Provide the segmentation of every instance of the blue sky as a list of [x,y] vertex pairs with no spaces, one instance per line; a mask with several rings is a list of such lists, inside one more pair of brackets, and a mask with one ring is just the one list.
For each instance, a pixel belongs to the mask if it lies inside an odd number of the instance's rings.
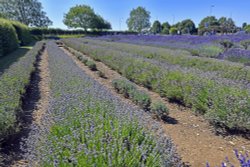
[[[151,22],[157,19],[162,22],[168,21],[170,24],[175,23],[184,19],[190,18],[198,25],[202,18],[211,14],[217,17],[217,18],[222,16],[231,17],[233,18],[238,26],[241,26],[244,21],[250,24],[250,0],[38,0],[43,4],[44,10],[47,14],[49,18],[54,22],[52,27],[65,29],[67,28],[63,23],[63,18],[64,14],[68,12],[70,8],[78,4],[85,4],[91,6],[96,12],[102,16],[111,23],[114,30],[127,30],[126,20],[129,16],[129,12],[134,8],[141,6],[145,7],[151,14]],[[210,7],[213,5],[215,7]]]

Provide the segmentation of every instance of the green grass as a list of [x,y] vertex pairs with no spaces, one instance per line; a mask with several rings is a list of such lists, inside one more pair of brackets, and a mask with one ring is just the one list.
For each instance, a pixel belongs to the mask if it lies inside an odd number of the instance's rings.
[[19,48],[11,53],[5,56],[1,57],[0,58],[0,74],[1,76],[1,72],[5,71],[4,70],[9,68],[12,64],[16,62],[22,57],[30,50],[33,48],[34,44],[30,44],[29,46],[23,46]]
[[62,38],[80,38],[86,36],[83,34],[73,34],[71,35],[57,35],[57,37]]

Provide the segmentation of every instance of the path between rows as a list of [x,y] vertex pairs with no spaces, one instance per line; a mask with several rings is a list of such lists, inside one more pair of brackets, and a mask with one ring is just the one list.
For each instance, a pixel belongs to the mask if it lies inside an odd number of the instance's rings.
[[[166,133],[170,136],[177,147],[177,151],[181,157],[183,161],[191,166],[196,167],[205,167],[207,161],[212,166],[220,165],[224,161],[227,156],[231,162],[238,165],[238,162],[234,154],[233,150],[237,149],[240,151],[250,151],[250,140],[237,136],[229,136],[225,138],[224,137],[215,135],[213,131],[214,130],[205,119],[201,116],[195,116],[190,109],[185,108],[169,102],[162,98],[156,93],[152,92],[145,88],[137,85],[138,89],[146,91],[151,97],[153,101],[163,101],[170,111],[169,117],[171,118],[170,123],[166,123],[162,122],[162,127]],[[110,68],[101,62],[94,61],[93,59],[86,55],[82,55],[95,62],[98,70],[104,73],[107,78],[106,79],[99,77],[97,73],[92,71],[86,66],[82,63],[66,49],[62,47],[60,47],[63,51],[73,59],[77,66],[78,66],[94,79],[109,89],[112,93],[116,94],[116,93],[112,86],[112,79],[123,78],[120,74]],[[132,103],[130,100],[124,98],[120,95],[121,98],[127,102]]]
[[[38,86],[39,95],[39,99],[37,103],[36,104],[34,112],[33,110],[32,119],[32,124],[36,124],[38,126],[42,126],[41,124],[41,120],[44,114],[48,109],[50,96],[50,90],[49,86],[50,80],[49,69],[48,58],[48,54],[46,48],[45,49],[45,50],[41,56],[38,65],[39,74],[40,80]],[[26,167],[31,163],[24,159],[20,159],[12,164],[11,166],[14,167]],[[33,164],[34,166],[38,166],[34,161]]]

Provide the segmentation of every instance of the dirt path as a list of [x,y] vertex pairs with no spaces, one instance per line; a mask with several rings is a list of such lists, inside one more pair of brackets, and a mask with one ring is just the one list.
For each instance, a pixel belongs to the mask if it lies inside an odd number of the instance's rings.
[[[162,122],[162,126],[167,134],[172,138],[174,142],[177,147],[177,151],[182,158],[182,160],[191,166],[196,167],[205,167],[207,161],[212,166],[220,165],[224,161],[227,156],[233,164],[238,165],[238,161],[235,157],[233,150],[237,149],[240,151],[250,151],[250,140],[237,136],[231,136],[224,138],[224,137],[215,135],[213,131],[214,130],[204,118],[200,116],[195,116],[190,109],[185,108],[172,103],[167,102],[165,99],[161,98],[158,94],[148,90],[138,85],[138,89],[141,89],[147,92],[151,97],[153,101],[163,101],[170,110],[169,118],[168,123]],[[73,59],[75,63],[89,75],[103,85],[110,89],[112,93],[116,93],[111,84],[113,79],[122,78],[120,74],[113,70],[112,70],[104,64],[100,62],[96,62],[88,56],[84,55],[96,63],[98,70],[104,73],[107,78],[105,79],[99,77],[97,73],[90,70],[74,56],[70,52],[65,49],[61,47],[64,51],[66,53]],[[131,101],[120,96],[123,99],[132,103]]]
[[[37,67],[39,72],[38,74],[39,76],[39,82],[35,92],[37,93],[36,95],[38,99],[38,101],[36,101],[34,110],[32,112],[32,123],[37,125],[40,126],[41,120],[41,119],[46,110],[47,111],[49,103],[49,99],[50,95],[49,90],[49,83],[50,81],[48,63],[48,56],[46,48],[45,50],[41,56],[40,55],[40,60]],[[28,166],[28,161],[22,158],[22,155],[19,156],[21,157],[10,166],[15,167],[24,167]]]

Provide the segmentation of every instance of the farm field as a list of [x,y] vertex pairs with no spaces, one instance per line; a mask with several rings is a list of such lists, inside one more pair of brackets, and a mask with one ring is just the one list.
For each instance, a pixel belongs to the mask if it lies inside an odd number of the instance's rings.
[[[234,148],[243,153],[249,150],[249,128],[247,104],[243,106],[246,110],[240,110],[238,105],[243,99],[248,97],[249,90],[245,81],[230,76],[222,77],[226,71],[218,68],[209,75],[203,77],[204,69],[198,69],[198,73],[194,67],[183,67],[167,62],[172,57],[179,57],[174,54],[178,53],[185,58],[191,56],[186,51],[167,49],[159,50],[159,58],[157,53],[152,57],[148,58],[146,54],[152,54],[146,49],[153,49],[154,53],[158,50],[151,47],[138,47],[130,44],[102,42],[96,39],[83,38],[79,39],[64,39],[60,41],[47,41],[38,57],[34,54],[43,46],[43,42],[38,43],[30,52],[33,57],[29,63],[37,77],[31,77],[27,84],[33,88],[25,96],[20,109],[27,108],[31,110],[30,116],[34,119],[28,124],[17,126],[13,122],[9,129],[3,129],[3,134],[10,133],[15,129],[20,129],[20,135],[16,136],[18,140],[13,146],[21,149],[16,149],[12,147],[4,147],[2,152],[3,164],[41,166],[68,166],[76,164],[80,166],[96,165],[101,166],[125,165],[134,166],[206,166],[207,161],[212,167],[225,161],[227,156],[232,164],[239,164],[234,152]],[[229,71],[242,64],[203,58],[199,60],[218,61],[219,66],[225,63]],[[235,98],[231,106],[226,106],[227,101],[219,101],[228,96]],[[2,77],[29,55],[27,54],[3,73]],[[193,81],[192,84],[201,84],[202,89],[195,90],[187,81]],[[213,103],[224,103],[223,109],[219,104],[212,106]],[[23,135],[25,125],[28,129],[28,133]],[[206,96],[211,102],[209,106],[205,101]],[[186,80],[182,81],[183,76],[191,77]],[[33,102],[29,102],[33,97],[37,97]],[[230,108],[233,113],[225,112]],[[192,97],[195,93],[201,97]],[[164,57],[165,52],[168,57]]]
[[157,0],[153,1],[142,0],[133,2],[108,0],[104,2],[100,0],[74,0],[66,3],[58,0],[0,0],[0,167],[250,167],[250,30],[249,9],[250,3],[244,0],[232,1],[223,0],[198,2],[194,0],[186,1],[170,2]]

